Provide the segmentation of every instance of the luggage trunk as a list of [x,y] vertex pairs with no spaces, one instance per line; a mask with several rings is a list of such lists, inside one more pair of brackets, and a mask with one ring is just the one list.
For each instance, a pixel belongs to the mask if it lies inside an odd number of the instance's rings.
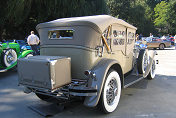
[[69,57],[55,56],[31,56],[31,57],[19,59],[18,62],[18,66],[19,84],[26,85],[32,87],[42,88],[50,90],[53,90],[67,84],[71,83],[71,60]]

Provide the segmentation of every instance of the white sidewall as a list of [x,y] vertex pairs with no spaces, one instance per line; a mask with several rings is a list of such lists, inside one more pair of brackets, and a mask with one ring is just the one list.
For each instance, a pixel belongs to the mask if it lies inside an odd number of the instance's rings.
[[30,54],[27,54],[26,57],[27,58],[34,55]]
[[[153,71],[152,67],[151,67],[150,75],[152,79],[155,77],[156,74],[156,65],[155,65],[155,69],[154,72],[152,72]],[[153,60],[153,62],[155,64],[155,60]],[[153,65],[152,65],[153,66]]]
[[[17,61],[17,53],[12,49],[6,51],[3,59],[4,61],[5,66],[8,67],[10,66]],[[10,53],[12,54],[14,59],[13,58],[13,63],[8,63],[7,59],[7,55]],[[12,52],[10,52],[10,51],[11,51]]]
[[[121,83],[119,74],[115,71],[112,71],[108,76],[105,83],[103,92],[104,94],[103,95],[104,105],[105,109],[109,112],[112,112],[116,109],[120,99],[121,91]],[[117,91],[117,96],[116,96],[113,104],[112,105],[108,105],[107,101],[105,100],[107,100],[106,97],[106,92],[108,85],[108,84],[112,78],[115,78],[117,82],[118,92]]]

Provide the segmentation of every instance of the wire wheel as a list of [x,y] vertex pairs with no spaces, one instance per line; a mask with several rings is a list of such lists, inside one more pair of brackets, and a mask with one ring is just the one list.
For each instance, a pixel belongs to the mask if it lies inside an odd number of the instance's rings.
[[12,49],[9,49],[5,51],[3,57],[3,64],[7,67],[11,66],[13,64],[17,61],[17,55],[16,51]]
[[121,91],[121,83],[119,74],[114,70],[111,70],[107,75],[104,85],[101,96],[99,103],[100,107],[101,110],[106,113],[110,113],[114,111],[115,111],[115,110],[117,107],[120,99]]
[[165,46],[164,44],[160,44],[159,47],[160,50],[162,50],[166,47]]
[[138,61],[137,62],[137,66],[139,74],[144,74],[146,70],[149,63],[149,57],[146,51],[145,50],[141,50],[139,54]]

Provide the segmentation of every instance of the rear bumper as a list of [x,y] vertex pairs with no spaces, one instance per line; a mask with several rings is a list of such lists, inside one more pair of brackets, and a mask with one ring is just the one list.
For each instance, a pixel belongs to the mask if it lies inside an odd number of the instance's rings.
[[71,84],[65,85],[59,88],[52,91],[48,89],[41,88],[27,85],[22,85],[25,86],[24,92],[26,93],[30,93],[32,92],[41,94],[50,96],[54,97],[58,99],[69,99],[74,96],[76,97],[77,96],[96,96],[97,94],[97,87],[93,88],[94,87],[86,87],[87,83],[87,81],[85,80],[77,81],[73,80]]

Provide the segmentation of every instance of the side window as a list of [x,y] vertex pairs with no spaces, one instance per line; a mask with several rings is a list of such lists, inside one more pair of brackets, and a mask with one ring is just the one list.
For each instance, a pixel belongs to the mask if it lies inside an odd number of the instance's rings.
[[127,34],[126,47],[126,55],[131,56],[131,55],[133,52],[135,40],[135,34],[136,30],[135,29],[127,28]]
[[126,27],[123,26],[118,24],[114,24],[112,27],[112,51],[122,51],[123,53],[124,54],[125,54],[125,50],[126,38]]
[[53,31],[49,31],[48,34],[48,38],[52,40],[53,39],[59,40],[58,39],[60,40],[61,39],[73,39],[73,32],[75,31],[71,30],[51,30]]
[[128,36],[127,45],[128,45],[132,44],[135,38],[135,34],[132,32],[128,32]]
[[122,30],[119,30],[113,29],[113,36],[112,37],[113,41],[113,45],[125,45],[125,36],[126,32]]

